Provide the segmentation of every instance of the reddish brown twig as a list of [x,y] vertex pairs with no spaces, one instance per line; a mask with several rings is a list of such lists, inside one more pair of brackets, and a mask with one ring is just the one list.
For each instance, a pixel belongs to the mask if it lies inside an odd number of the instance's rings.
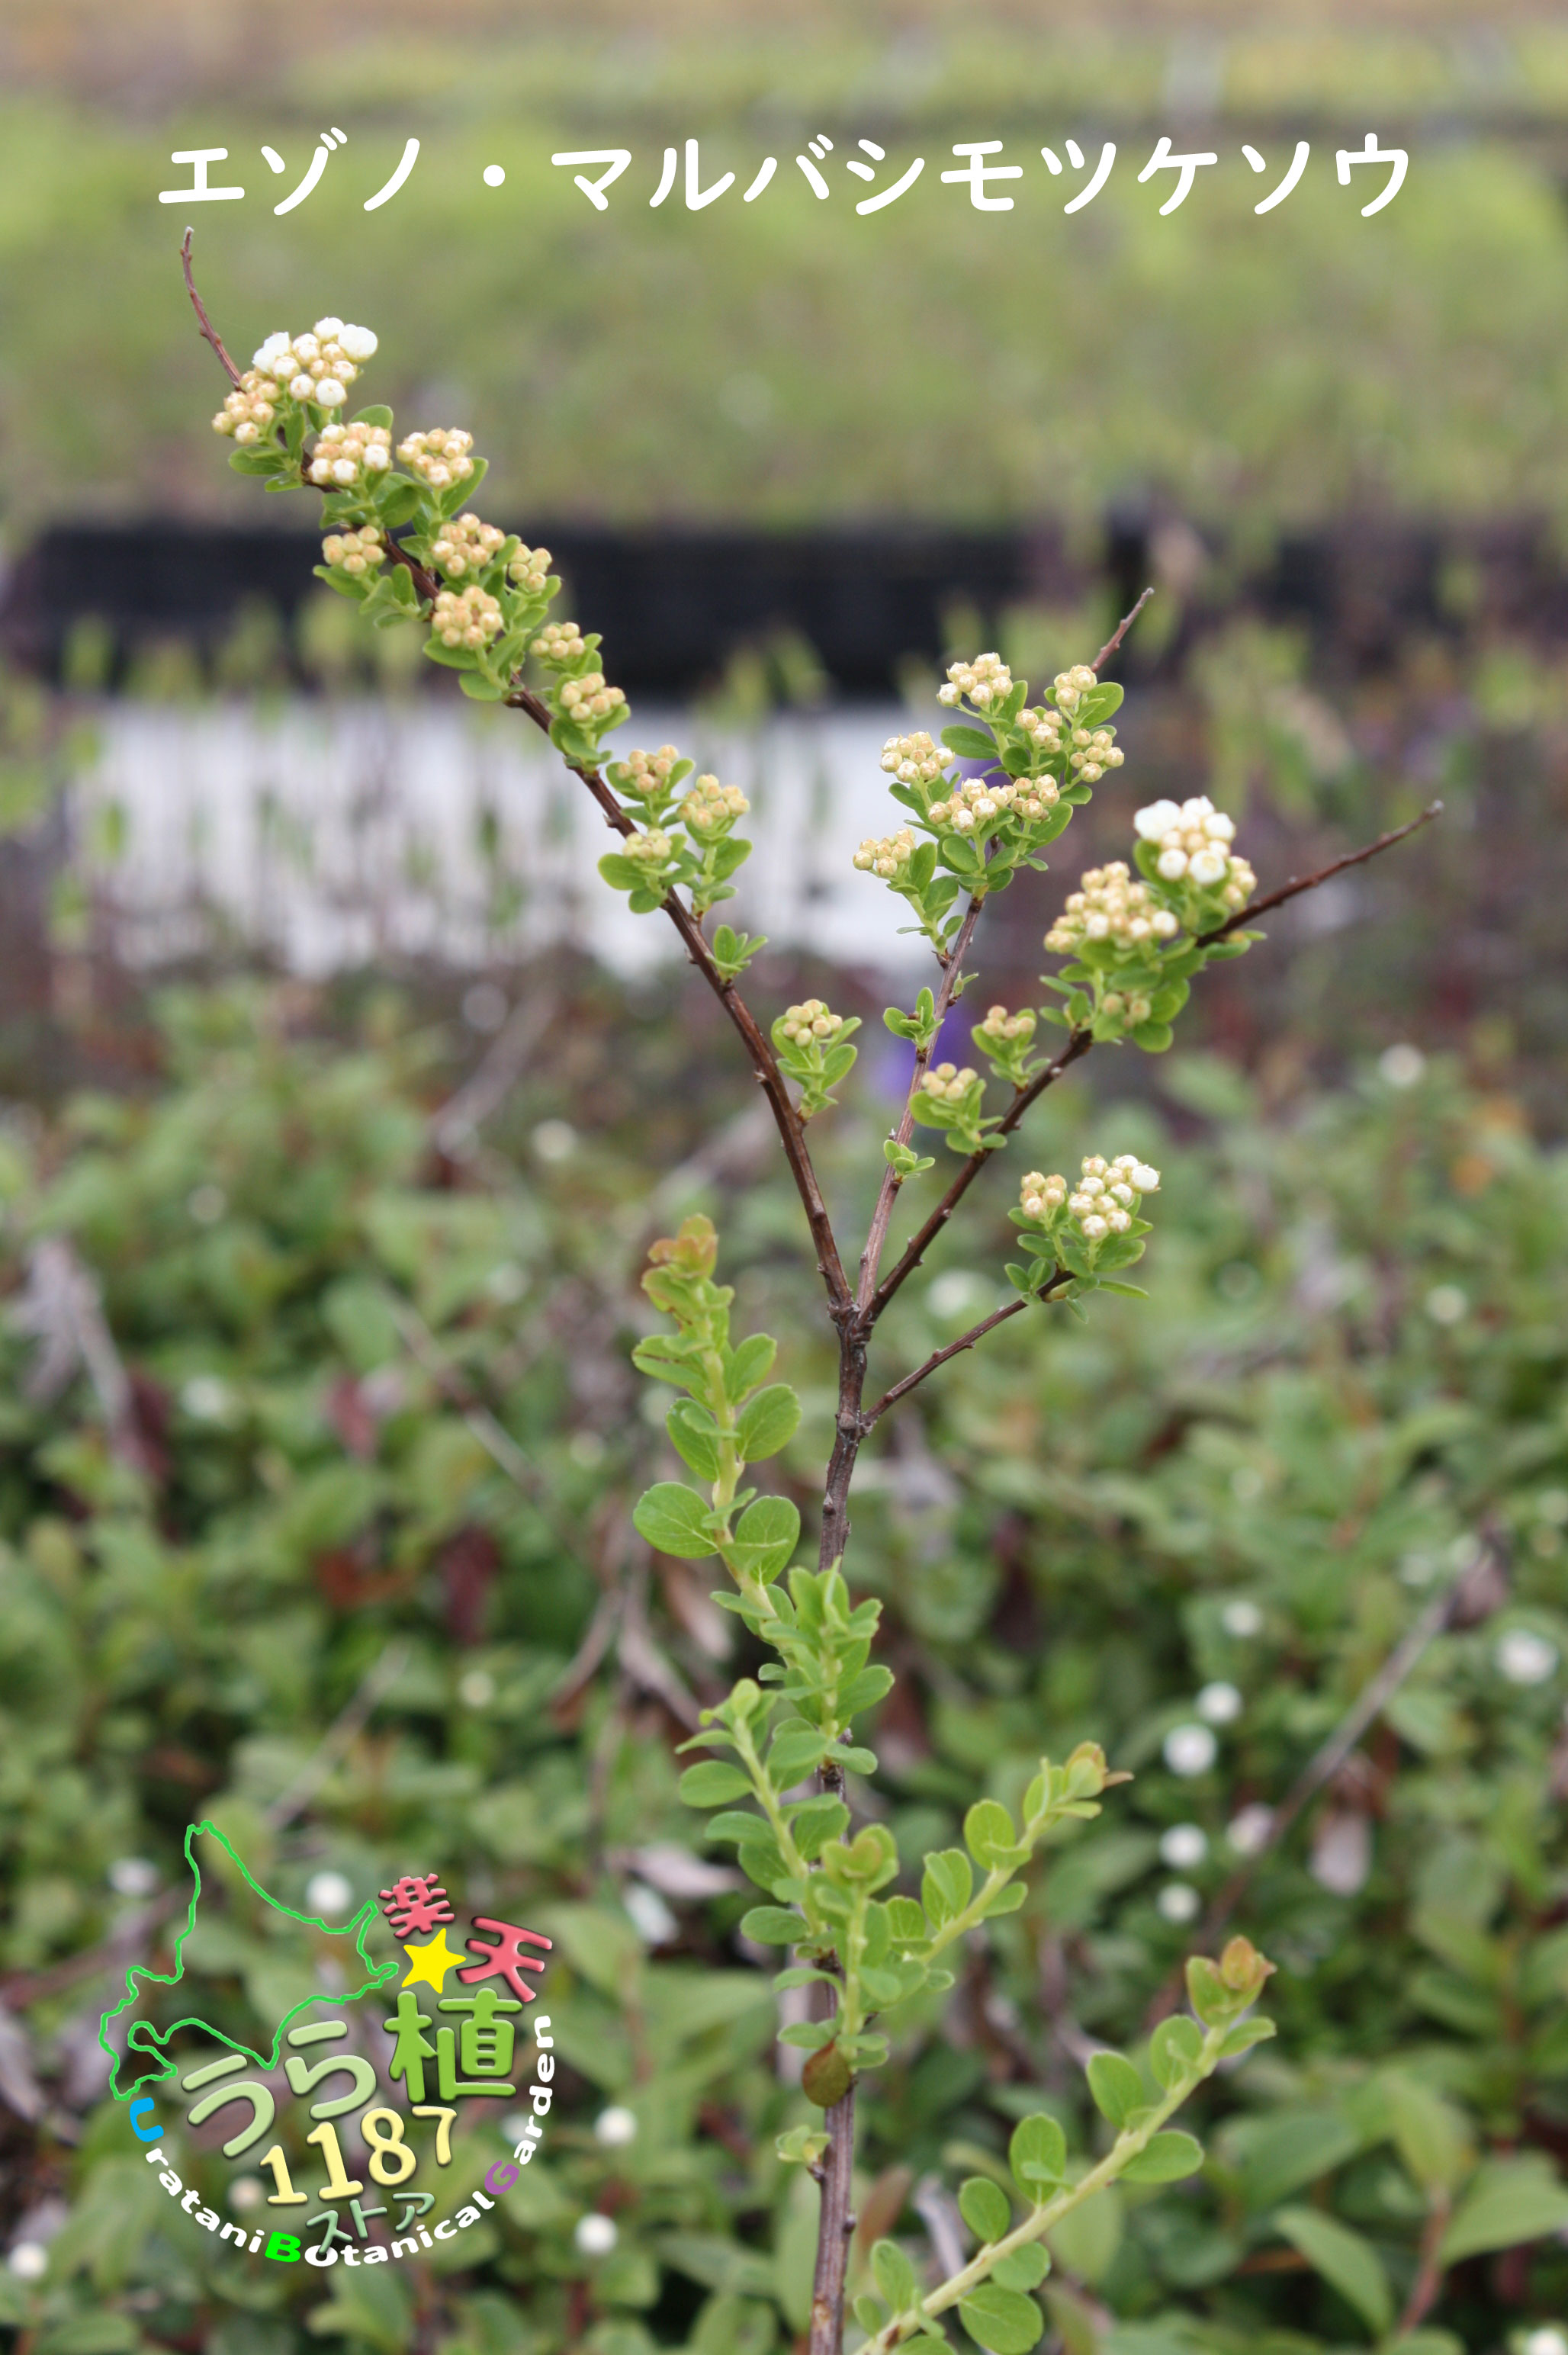
[[[920,1263],[928,1247],[952,1216],[969,1187],[991,1157],[989,1151],[969,1156],[874,1295],[869,1305],[869,1320],[874,1323],[901,1285]],[[1093,1042],[1092,1033],[1086,1029],[1072,1032],[1062,1050],[1023,1088],[1017,1091],[995,1134],[1005,1136],[1012,1132],[1033,1103],[1072,1064],[1088,1051]]]
[[1413,820],[1386,833],[1370,844],[1334,861],[1305,878],[1294,878],[1262,899],[1253,901],[1210,932],[1198,936],[1198,945],[1207,945],[1251,924],[1256,917],[1368,860],[1432,822],[1445,809],[1441,799],[1434,801]]
[[187,226],[180,249],[183,272],[187,291],[197,319],[201,335],[208,342],[233,386],[238,389],[241,382],[240,374],[213,326],[195,284],[191,255],[194,230]]
[[[902,1113],[892,1141],[907,1147],[913,1131],[915,1104],[945,1016],[963,987],[962,963],[970,947],[983,905],[982,897],[973,897],[950,952],[946,954],[934,998],[930,1043],[917,1051]],[[880,1260],[901,1181],[891,1165],[885,1168],[861,1258],[857,1308],[863,1317],[874,1291]]]
[[[741,1039],[754,1074],[768,1101],[816,1250],[818,1267],[828,1294],[830,1316],[840,1327],[852,1313],[853,1301],[826,1206],[806,1146],[804,1129],[770,1046],[734,984],[720,975],[698,922],[672,892],[661,904],[680,937],[688,957],[714,992]],[[566,765],[582,781],[600,806],[607,825],[625,837],[635,832],[635,825],[596,768],[569,761]],[[552,721],[549,709],[532,690],[518,683],[506,700],[510,707],[521,709],[548,735]]]
[[821,2210],[809,2328],[809,2355],[840,2355],[843,2342],[845,2294],[850,2239],[856,2223],[851,2208],[855,2128],[855,2089],[853,2082],[842,2099],[824,2113],[823,2124],[828,2137],[827,2148],[812,2170],[820,2187]]
[[1089,666],[1097,673],[1104,663],[1118,650],[1128,632],[1155,591],[1152,584],[1146,587]]
[[1029,1298],[1019,1296],[972,1327],[958,1339],[933,1354],[921,1366],[892,1387],[861,1416],[861,1430],[867,1433],[888,1409],[914,1389],[944,1362],[973,1347],[990,1331],[1037,1301],[1045,1302],[1067,1279],[1068,1272],[1058,1267],[1047,1284]]

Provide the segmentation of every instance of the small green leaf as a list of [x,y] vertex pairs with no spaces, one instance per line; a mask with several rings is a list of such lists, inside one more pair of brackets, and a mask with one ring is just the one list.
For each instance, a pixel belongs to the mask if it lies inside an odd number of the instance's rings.
[[1262,2041],[1271,2040],[1277,2033],[1275,2021],[1264,2017],[1255,2017],[1240,2023],[1228,2032],[1220,2049],[1221,2058],[1233,2058],[1244,2052]]
[[1092,2097],[1104,2116],[1119,2130],[1133,2111],[1144,2105],[1146,2095],[1140,2072],[1123,2055],[1108,2051],[1094,2053],[1087,2063],[1086,2074]]
[[1555,2176],[1548,2161],[1534,2158],[1488,2159],[1477,2169],[1444,2235],[1439,2254],[1445,2266],[1455,2264],[1466,2257],[1515,2245],[1568,2229],[1568,2189]]
[[714,1541],[704,1527],[709,1510],[694,1492],[677,1482],[661,1482],[645,1492],[633,1512],[634,1525],[640,1535],[657,1550],[679,1559],[699,1560],[717,1551]]
[[1043,2204],[1044,2191],[1064,2180],[1067,2159],[1065,2136],[1058,2121],[1045,2113],[1033,2113],[1022,2119],[1015,2128],[1009,2143],[1008,2156],[1013,2176],[1027,2198],[1036,2204]]
[[731,1402],[738,1403],[767,1376],[776,1354],[777,1342],[766,1334],[753,1334],[735,1346],[724,1378],[726,1393]]
[[690,1400],[683,1400],[671,1409],[666,1419],[666,1429],[671,1442],[684,1462],[700,1476],[713,1482],[720,1476],[720,1443],[712,1424],[712,1418]]
[[793,1435],[800,1419],[800,1403],[796,1392],[786,1384],[773,1384],[757,1392],[742,1410],[738,1422],[737,1441],[742,1459],[749,1464],[763,1460],[777,1453]]
[[1371,2332],[1380,2338],[1388,2333],[1393,2319],[1393,2303],[1389,2283],[1377,2252],[1363,2236],[1314,2208],[1289,2208],[1279,2211],[1273,2221],[1281,2233],[1360,2316]]
[[[692,1807],[713,1807],[741,1797],[751,1797],[752,1789],[749,1775],[741,1769],[715,1759],[696,1764],[682,1774],[677,1786],[679,1798]],[[766,1829],[762,1818],[745,1817],[744,1821],[760,1834]]]
[[992,2268],[990,2278],[1001,2287],[1017,2292],[1027,2292],[1039,2286],[1050,2271],[1051,2262],[1049,2254],[1040,2243],[1033,2243],[1016,2248],[997,2260]]
[[996,761],[997,750],[994,737],[971,725],[956,724],[943,730],[941,741],[945,748],[958,757],[965,759]]
[[977,1802],[965,1814],[964,1828],[965,1842],[977,1863],[987,1870],[1018,1861],[1020,1854],[1016,1828],[1007,1809],[997,1800],[987,1799]]
[[1157,2083],[1168,2092],[1199,2060],[1203,2041],[1195,2022],[1185,2014],[1175,2014],[1161,2021],[1152,2036],[1149,2051],[1150,2065]]
[[924,1913],[933,1923],[940,1927],[962,1913],[968,1904],[973,1887],[973,1871],[968,1859],[963,1851],[955,1849],[931,1853],[925,1858],[923,1878],[922,1901]]
[[1142,2153],[1135,2157],[1123,2170],[1124,2181],[1158,2183],[1179,2180],[1199,2170],[1204,2158],[1201,2146],[1193,2136],[1181,2130],[1165,2130],[1153,2136]]
[[992,2243],[1001,2240],[1011,2228],[1012,2211],[1006,2195],[995,2182],[985,2177],[972,2177],[961,2186],[958,2195],[958,2205],[965,2221],[982,2243]]
[[732,1550],[739,1564],[767,1583],[785,1566],[799,1537],[800,1518],[798,1508],[787,1499],[769,1496],[758,1498],[743,1511],[735,1526],[735,1542]]
[[1038,2343],[1044,2331],[1044,2317],[1038,2304],[1032,2299],[988,2280],[960,2304],[959,2317],[971,2339],[993,2355],[1027,2355]]
[[871,2269],[879,2289],[892,2315],[899,2315],[917,2301],[918,2292],[914,2269],[908,2256],[893,2241],[883,2239],[874,2244],[871,2254]]
[[818,1765],[828,1745],[826,1736],[816,1728],[806,1724],[785,1726],[775,1737],[766,1756],[768,1776],[777,1789],[788,1789]]
[[805,1937],[806,1926],[803,1916],[795,1911],[773,1906],[759,1906],[752,1909],[743,1916],[739,1926],[742,1934],[763,1945],[788,1945]]

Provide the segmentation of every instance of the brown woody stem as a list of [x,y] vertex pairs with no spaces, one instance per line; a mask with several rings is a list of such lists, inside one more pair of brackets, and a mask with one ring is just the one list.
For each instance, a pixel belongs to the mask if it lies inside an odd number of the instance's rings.
[[195,284],[192,261],[193,228],[187,227],[180,249],[185,284],[197,320],[201,335],[208,343],[235,389],[240,389],[241,382],[240,374],[213,326]]
[[[825,1202],[805,1143],[803,1126],[771,1048],[734,984],[720,974],[698,922],[672,891],[661,904],[680,937],[689,957],[715,994],[740,1037],[757,1080],[766,1095],[816,1249],[818,1268],[828,1294],[830,1316],[841,1330],[852,1311],[853,1302]],[[585,783],[603,812],[607,825],[625,837],[637,829],[596,768],[569,761],[567,765]],[[523,710],[547,736],[552,721],[549,709],[533,691],[518,683],[505,699],[510,707]]]
[[1089,667],[1097,673],[1107,660],[1118,650],[1128,632],[1155,591],[1152,584],[1146,587],[1096,655]]
[[829,2137],[827,2148],[814,2170],[820,2187],[819,2223],[808,2344],[809,2355],[841,2355],[848,2252],[855,2222],[851,2208],[855,2128],[855,2090],[853,2083],[843,2098],[826,2112],[824,2124]]
[[883,1413],[947,1360],[971,1348],[988,1333],[1037,1301],[1046,1301],[1068,1278],[1068,1272],[1059,1267],[1045,1284],[1028,1299],[1019,1296],[972,1327],[958,1339],[933,1354],[923,1364],[895,1384],[860,1417],[862,1432],[868,1432]]

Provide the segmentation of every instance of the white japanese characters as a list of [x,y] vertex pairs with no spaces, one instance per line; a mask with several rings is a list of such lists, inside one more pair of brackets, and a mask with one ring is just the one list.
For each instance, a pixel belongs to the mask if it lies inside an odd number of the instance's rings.
[[[857,216],[878,214],[897,203],[919,183],[927,166],[923,155],[901,163],[876,142],[862,137],[842,156],[829,134],[818,131],[793,159],[814,199],[824,204],[855,190],[831,176],[840,172],[870,191],[854,201]],[[634,180],[626,182],[626,198],[657,209],[678,192],[688,212],[703,212],[737,190],[741,203],[752,204],[775,185],[780,158],[766,155],[743,188],[736,168],[719,171],[706,181],[698,137],[662,149],[651,195],[638,196]],[[957,141],[950,148],[957,167],[939,170],[932,179],[966,192],[970,208],[986,213],[1012,212],[1019,198],[1001,185],[1029,182],[1024,163],[1001,161],[1006,143],[995,138]],[[1185,207],[1202,172],[1222,167],[1219,150],[1176,154],[1170,134],[1161,134],[1135,179],[1164,194],[1157,213],[1165,218]],[[1117,145],[1106,140],[1092,167],[1079,141],[1066,136],[1058,147],[1045,144],[1037,152],[1050,180],[1087,174],[1061,208],[1070,217],[1089,207],[1109,183],[1117,160]],[[631,175],[635,159],[630,148],[553,152],[550,165],[572,173],[573,185],[601,214],[610,209],[610,192]],[[1382,146],[1370,131],[1361,147],[1335,151],[1336,183],[1348,189],[1357,165],[1387,166],[1386,183],[1360,210],[1366,219],[1386,209],[1403,185],[1410,163],[1407,150]],[[191,167],[190,185],[157,192],[160,205],[243,200],[244,186],[212,186],[208,171],[229,158],[226,146],[173,152],[170,162]],[[272,209],[281,218],[302,207],[320,184],[329,161],[347,143],[347,133],[336,124],[322,132],[303,177]],[[1312,154],[1309,141],[1297,140],[1288,168],[1253,210],[1263,217],[1284,204],[1303,180]],[[366,213],[379,210],[400,193],[414,170],[421,143],[411,135],[393,173],[362,205]],[[1239,153],[1253,175],[1268,174],[1269,159],[1247,142]],[[283,176],[290,167],[277,149],[266,144],[260,151],[271,172]],[[506,167],[491,163],[480,174],[485,186],[496,190],[507,183]],[[781,186],[799,187],[787,175]],[[1168,194],[1165,175],[1175,175]]]

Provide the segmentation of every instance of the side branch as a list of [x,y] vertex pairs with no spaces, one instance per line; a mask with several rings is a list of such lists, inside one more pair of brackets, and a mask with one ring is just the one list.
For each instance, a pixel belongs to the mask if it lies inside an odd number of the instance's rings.
[[1435,820],[1445,810],[1441,799],[1434,801],[1414,819],[1306,877],[1289,879],[1285,884],[1243,908],[1211,931],[1198,936],[1198,945],[1207,945],[1249,925],[1256,917],[1323,883],[1338,874],[1367,861]]
[[[948,1010],[963,986],[962,961],[968,953],[984,903],[983,896],[972,897],[951,950],[946,955],[935,996],[931,1045],[917,1053],[902,1114],[894,1137],[900,1146],[908,1146],[914,1124],[914,1103]],[[901,1182],[890,1165],[884,1171],[861,1259],[857,1308],[860,1322],[869,1324],[877,1273]]]
[[1089,666],[1097,673],[1104,663],[1117,651],[1128,632],[1155,591],[1152,584],[1146,587]]
[[[807,1220],[835,1323],[842,1323],[853,1311],[853,1299],[798,1115],[769,1044],[734,984],[721,976],[698,922],[672,891],[662,903],[694,965],[699,970],[739,1034],[757,1080],[765,1093]],[[569,762],[566,765],[582,781],[599,805],[608,826],[626,838],[636,829],[597,769]],[[505,700],[512,708],[522,709],[547,736],[552,720],[548,708],[532,690],[519,684]]]
[[192,260],[193,228],[187,227],[180,249],[184,279],[187,293],[194,309],[202,336],[208,341],[234,388],[239,389],[241,382],[240,374],[213,326],[195,284]]
[[[942,1198],[869,1299],[867,1322],[874,1324],[898,1289],[920,1263],[927,1249],[953,1214],[976,1177],[993,1156],[988,1152],[972,1156],[964,1163]],[[1086,1028],[1072,1032],[1065,1048],[1022,1089],[1017,1091],[995,1134],[1010,1135],[1038,1098],[1093,1045],[1093,1034]]]
[[1029,1298],[1019,1297],[975,1326],[956,1340],[933,1354],[924,1363],[892,1387],[861,1416],[861,1431],[868,1432],[884,1412],[950,1359],[975,1347],[986,1335],[1034,1303],[1046,1301],[1068,1278],[1068,1272],[1059,1266],[1046,1284]]
[[[1444,809],[1440,800],[1430,805],[1416,818],[1307,876],[1295,879],[1240,911],[1214,930],[1198,936],[1198,945],[1209,945],[1245,927],[1260,915],[1373,858],[1433,821]],[[970,1157],[870,1299],[866,1322],[874,1323],[894,1294],[913,1271],[987,1160],[989,1154]],[[1014,1097],[996,1133],[1010,1135],[1039,1095],[1093,1045],[1093,1035],[1086,1029],[1072,1033],[1067,1047]],[[1143,602],[1142,598],[1120,627],[1125,631]]]

